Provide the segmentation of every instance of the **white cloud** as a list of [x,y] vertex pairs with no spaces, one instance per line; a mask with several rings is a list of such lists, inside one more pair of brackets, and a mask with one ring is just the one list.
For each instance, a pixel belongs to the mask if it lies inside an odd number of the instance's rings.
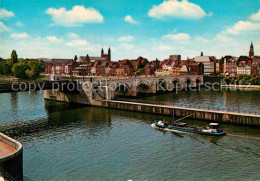
[[221,33],[226,34],[238,34],[242,32],[246,32],[251,31],[260,30],[260,23],[256,22],[242,21],[242,20],[238,22],[231,27],[227,28],[226,30]]
[[249,17],[251,19],[249,20],[256,21],[260,21],[260,8],[259,11],[257,13],[253,14]]
[[17,39],[23,39],[28,38],[31,36],[25,32],[23,33],[13,33],[12,32],[11,37]]
[[14,17],[14,13],[11,11],[9,11],[5,9],[0,9],[0,18],[3,18]]
[[130,50],[131,48],[131,50],[135,48],[134,47],[132,44],[126,43],[121,43],[119,46],[120,49],[126,50]]
[[118,40],[121,42],[130,42],[134,40],[134,37],[129,35],[130,36],[124,36],[119,38]]
[[52,36],[48,36],[46,37],[48,41],[49,40],[51,42],[56,42],[60,41],[56,38],[58,37]]
[[88,42],[85,40],[73,40],[71,41],[66,43],[67,46],[74,47],[80,47],[88,45]]
[[5,31],[9,31],[11,29],[7,27],[4,23],[0,21],[0,33]]
[[[195,4],[187,1],[188,0],[177,1],[179,0],[167,0],[169,1],[165,1],[158,5],[154,5],[150,11],[149,9],[148,16],[159,19],[166,17],[172,17],[190,19],[200,19],[206,16],[207,16],[206,12],[198,5]],[[208,14],[211,15],[212,15],[212,13]]]
[[164,39],[177,40],[178,41],[183,40],[187,40],[191,39],[190,35],[186,33],[180,33],[176,34],[168,34],[163,36],[162,38]]
[[152,47],[152,51],[153,50],[159,51],[157,50],[161,51],[165,51],[174,49],[170,46],[166,45],[158,45],[160,46],[156,46]]
[[137,24],[140,22],[137,22],[137,21],[133,19],[131,15],[128,15],[124,17],[124,21],[132,24]]
[[79,5],[75,6],[70,10],[67,11],[64,7],[58,9],[52,8],[47,9],[45,13],[51,15],[53,23],[53,25],[57,25],[70,27],[75,26],[80,26],[85,23],[102,23],[103,21],[103,16],[95,9],[91,7],[90,8],[86,8],[83,6],[77,6]]
[[200,43],[208,43],[210,41],[208,39],[198,36],[194,38],[196,39],[195,40],[199,42]]
[[68,33],[67,36],[69,38],[78,38],[79,36],[77,34],[73,33]]
[[16,26],[21,27],[23,26],[23,23],[19,21],[15,23]]
[[256,45],[254,45],[255,52],[259,53],[260,51],[260,44]]
[[215,38],[214,39],[215,41],[219,41],[223,42],[228,43],[233,41],[233,39],[224,35],[220,34],[217,34]]

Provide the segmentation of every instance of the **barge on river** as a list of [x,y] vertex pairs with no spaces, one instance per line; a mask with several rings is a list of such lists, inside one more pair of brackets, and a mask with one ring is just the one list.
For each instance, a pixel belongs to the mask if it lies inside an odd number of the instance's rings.
[[155,121],[151,126],[154,128],[162,130],[185,133],[193,133],[205,135],[220,136],[226,135],[225,134],[225,132],[219,129],[218,128],[218,123],[211,123],[208,125],[204,127],[190,126],[186,125],[186,123],[180,122],[174,122],[170,124],[166,123],[168,122],[163,121],[159,120],[161,121]]

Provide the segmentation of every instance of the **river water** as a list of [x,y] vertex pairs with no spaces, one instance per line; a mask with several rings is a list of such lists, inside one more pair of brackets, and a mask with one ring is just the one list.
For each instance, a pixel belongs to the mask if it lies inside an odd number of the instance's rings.
[[[170,121],[171,117],[125,111],[83,106],[44,100],[43,93],[35,92],[22,92],[18,93],[8,93],[0,94],[0,130],[20,141],[24,147],[24,174],[25,180],[260,180],[260,128],[221,124],[221,128],[229,135],[221,137],[211,137],[189,134],[177,134],[170,132],[164,132],[156,130],[151,127],[152,120],[163,118]],[[225,98],[227,105],[234,108],[241,107],[258,110],[260,106],[259,91],[238,91],[225,94],[219,90],[219,93],[203,93],[199,97],[198,93],[194,93],[195,98],[191,98],[190,93],[166,94],[147,98],[143,100],[179,103],[194,103],[199,100],[207,104],[213,104],[222,106]],[[186,120],[188,124],[204,125],[208,122],[195,120]]]

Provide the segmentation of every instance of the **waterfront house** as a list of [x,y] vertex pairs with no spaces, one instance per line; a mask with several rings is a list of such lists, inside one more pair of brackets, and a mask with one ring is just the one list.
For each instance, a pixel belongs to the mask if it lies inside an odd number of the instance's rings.
[[134,70],[135,70],[134,68],[128,59],[124,59],[124,60],[119,61],[119,66],[116,70],[116,76],[130,76],[134,74]]
[[194,61],[200,63],[202,63],[204,66],[204,74],[207,75],[214,75],[218,72],[217,71],[219,72],[219,64],[216,60],[214,56],[198,56],[194,58]]
[[232,77],[237,75],[237,64],[239,57],[235,57],[227,56],[224,58],[223,72],[225,75],[226,76],[232,76]]
[[237,75],[251,75],[251,67],[252,59],[248,57],[244,56],[240,56],[237,63]]
[[193,62],[192,61],[189,65],[189,73],[192,75],[203,75],[204,73],[204,67],[203,63]]
[[151,61],[148,63],[146,65],[144,69],[145,69],[145,75],[154,75],[156,70],[160,68],[160,61],[157,59],[153,61]]
[[260,56],[253,56],[253,58],[251,66],[251,75],[260,75]]

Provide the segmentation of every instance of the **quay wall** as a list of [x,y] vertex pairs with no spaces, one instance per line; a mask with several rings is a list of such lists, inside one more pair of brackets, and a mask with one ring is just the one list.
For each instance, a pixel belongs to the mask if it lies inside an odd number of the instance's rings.
[[77,94],[73,93],[60,92],[59,90],[45,90],[44,98],[46,99],[74,103],[85,104],[85,105],[106,107],[108,108],[125,110],[141,112],[157,114],[166,115],[172,116],[174,110],[175,116],[180,117],[184,117],[188,115],[193,114],[192,119],[207,120],[207,121],[222,122],[242,125],[255,126],[260,126],[260,115],[249,114],[239,113],[220,111],[209,110],[190,108],[163,105],[159,105],[143,103],[139,103],[123,101],[108,100],[102,99],[97,99],[98,97],[93,92],[85,90],[81,91]]
[[184,117],[193,114],[190,118],[209,121],[220,122],[236,124],[254,126],[260,126],[260,115],[246,114],[241,113],[225,112],[221,111],[205,110],[201,109],[187,108],[171,106],[158,105],[142,103],[138,103],[121,101],[96,101],[94,105],[99,106],[115,109],[134,111],[148,113],[164,115],[172,116],[174,110],[174,115],[177,117]]
[[22,144],[15,140],[7,136],[2,133],[0,133],[0,141],[14,148],[15,148],[16,151],[11,153],[8,155],[4,157],[0,158],[0,171],[4,178],[8,180],[23,180],[23,148]]

